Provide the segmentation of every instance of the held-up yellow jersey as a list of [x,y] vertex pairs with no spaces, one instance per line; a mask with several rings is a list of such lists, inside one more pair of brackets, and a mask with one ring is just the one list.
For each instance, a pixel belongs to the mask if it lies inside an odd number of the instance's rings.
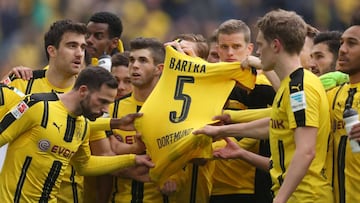
[[203,135],[193,135],[192,131],[212,122],[212,117],[221,114],[222,108],[236,81],[245,88],[252,89],[254,86],[256,76],[251,69],[242,69],[239,63],[209,63],[199,58],[194,58],[178,52],[170,46],[166,46],[166,56],[162,75],[158,83],[140,110],[145,114],[135,122],[137,130],[143,135],[143,140],[151,157],[155,164],[155,168],[150,169],[150,176],[152,180],[160,184],[183,167],[190,159],[199,157],[208,158],[212,157],[211,148],[212,141],[210,137]]
[[329,91],[328,95],[331,112],[332,124],[332,132],[334,143],[334,190],[335,202],[344,202],[348,203],[353,202],[360,202],[359,191],[360,193],[360,187],[359,183],[360,179],[357,175],[360,169],[360,153],[353,153],[351,149],[348,137],[344,126],[343,113],[345,108],[345,104],[351,101],[350,106],[359,112],[360,108],[360,83],[355,84],[346,84],[342,86],[339,86]]
[[57,195],[60,185],[62,177],[70,161],[78,170],[87,175],[95,175],[102,174],[113,171],[122,167],[132,166],[135,162],[134,155],[130,155],[109,157],[91,157],[88,140],[91,127],[86,119],[82,116],[74,116],[69,113],[63,104],[54,93],[48,93],[44,94],[36,94],[28,96],[22,101],[8,112],[0,122],[0,146],[10,142],[3,169],[0,175],[0,202],[57,202]]
[[[139,202],[147,203],[168,202],[163,200],[168,198],[167,197],[163,197],[158,188],[154,183],[144,183],[126,178],[114,177],[114,183],[112,193],[110,198],[110,202],[120,203]],[[140,102],[135,99],[132,94],[128,95],[115,101],[109,108],[109,115],[114,118],[120,118],[130,113],[138,112],[143,104],[143,102]],[[132,131],[124,131],[113,129],[113,133],[119,137],[124,143],[130,144],[134,144],[135,140],[134,134],[135,136],[136,132]]]
[[316,154],[306,174],[287,202],[317,202],[333,202],[332,191],[331,185],[326,176],[326,170],[332,170],[326,168],[326,161],[330,128],[330,119],[328,104],[326,95],[321,83],[317,77],[303,68],[299,68],[283,80],[274,100],[271,114],[270,129],[270,142],[272,167],[270,172],[273,183],[272,191],[277,194],[281,185],[286,177],[287,171],[295,151],[294,129],[300,127],[314,127],[318,128],[316,143]]

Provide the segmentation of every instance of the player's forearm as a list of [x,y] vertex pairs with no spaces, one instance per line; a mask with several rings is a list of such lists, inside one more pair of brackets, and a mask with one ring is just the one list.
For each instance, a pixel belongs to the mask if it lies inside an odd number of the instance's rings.
[[270,164],[270,159],[267,157],[262,156],[252,152],[246,150],[242,150],[240,154],[239,152],[239,158],[256,167],[267,172],[269,172]]
[[128,167],[135,166],[135,155],[133,154],[127,154],[129,155],[107,156],[90,156],[86,163],[82,164],[73,163],[76,169],[76,170],[80,175],[87,176],[92,176],[101,175],[113,172],[117,170],[123,169]]
[[269,117],[270,117],[271,109],[272,108],[262,108],[260,109],[256,109],[238,110],[226,110],[225,109],[224,114],[229,114],[233,123],[241,123],[248,122],[264,118]]
[[269,128],[269,122],[270,118],[263,118],[265,119],[261,119],[246,123],[242,123],[226,125],[222,126],[221,127],[220,131],[224,138],[225,137],[230,137],[228,136],[237,137],[245,137],[257,139],[266,139],[268,138]]

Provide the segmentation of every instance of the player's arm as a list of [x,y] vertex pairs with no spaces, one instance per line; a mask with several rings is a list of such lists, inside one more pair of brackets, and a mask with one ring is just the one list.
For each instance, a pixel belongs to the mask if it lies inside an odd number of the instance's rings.
[[223,114],[228,114],[230,117],[231,123],[241,123],[248,122],[263,118],[270,117],[271,109],[273,108],[262,108],[258,109],[254,109],[238,110],[224,110]]
[[196,135],[197,134],[205,134],[209,136],[213,137],[213,139],[218,139],[226,137],[245,137],[259,139],[267,139],[269,135],[268,136],[269,128],[269,124],[270,118],[262,118],[264,119],[260,119],[253,121],[245,123],[240,123],[227,125],[217,126],[207,125],[204,127],[194,131],[192,133]]
[[224,138],[227,144],[224,148],[216,149],[215,149],[213,153],[214,157],[226,159],[241,159],[254,166],[265,171],[269,171],[270,166],[270,162],[269,158],[262,156],[252,152],[248,151],[241,147],[240,147],[239,143],[237,143],[233,141],[229,138]]
[[314,127],[299,127],[295,129],[295,143],[296,147],[295,152],[288,168],[286,176],[283,183],[280,188],[278,193],[273,202],[287,202],[288,199],[294,191],[305,175],[311,163],[315,156],[316,150],[316,143],[317,133],[318,129]]
[[83,143],[73,157],[72,156],[71,162],[79,174],[84,176],[101,175],[113,172],[117,170],[123,169],[128,167],[135,166],[140,165],[138,166],[154,167],[154,164],[150,160],[150,158],[146,155],[136,155],[132,154],[112,156],[91,156],[90,151],[89,143],[87,138]]
[[99,118],[95,120],[97,121],[91,122],[90,121],[90,125],[91,131],[98,131],[114,129],[119,129],[127,131],[134,131],[135,129],[134,124],[134,120],[142,116],[142,113],[133,113],[122,117],[123,118]]
[[42,119],[41,113],[39,117],[39,112],[42,112],[43,108],[43,104],[44,103],[40,102],[30,107],[23,101],[15,106],[9,111],[6,113],[0,122],[0,147],[10,142],[15,139],[20,135],[35,126],[41,123],[40,119]]

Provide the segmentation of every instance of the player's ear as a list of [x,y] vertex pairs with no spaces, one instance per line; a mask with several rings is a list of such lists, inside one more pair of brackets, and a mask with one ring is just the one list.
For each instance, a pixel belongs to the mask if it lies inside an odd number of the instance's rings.
[[56,54],[56,48],[54,46],[50,45],[49,45],[46,50],[47,50],[48,53],[50,57],[54,57]]
[[163,71],[164,65],[165,64],[161,63],[157,65],[156,66],[156,72],[159,74],[157,75],[161,75],[162,71]]
[[79,95],[82,97],[85,97],[88,93],[88,87],[85,85],[81,85],[78,90],[79,91]]

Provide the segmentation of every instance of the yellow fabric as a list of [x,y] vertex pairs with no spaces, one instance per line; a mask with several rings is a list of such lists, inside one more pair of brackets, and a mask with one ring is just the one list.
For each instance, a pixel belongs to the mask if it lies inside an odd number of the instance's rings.
[[330,130],[330,118],[327,98],[322,85],[318,77],[306,70],[299,68],[283,80],[274,100],[273,109],[271,113],[270,132],[270,137],[271,159],[273,163],[270,172],[273,183],[272,189],[276,195],[278,193],[282,180],[286,179],[287,170],[295,152],[294,129],[298,127],[316,127],[318,130],[316,141],[316,154],[306,174],[290,197],[288,202],[333,202],[330,183],[326,176],[326,170],[332,170],[326,168],[326,161],[328,145],[327,146]]
[[[331,113],[334,144],[334,186],[335,202],[360,202],[360,197],[357,195],[360,190],[359,182],[360,178],[357,174],[360,168],[360,153],[354,153],[352,152],[345,128],[344,129],[345,124],[343,118],[343,114],[345,107],[346,100],[348,97],[348,92],[350,88],[356,88],[357,90],[354,96],[353,101],[352,107],[359,112],[360,110],[359,102],[360,100],[360,82],[355,84],[346,84],[342,87],[337,87],[328,92],[328,96],[330,105]],[[341,170],[342,166],[345,169]],[[335,97],[337,99],[334,101]]]
[[[49,67],[48,65],[42,70],[34,71],[34,78],[28,81],[21,79],[15,79],[8,85],[14,87],[27,94],[34,93],[38,93],[55,92],[62,93],[70,91],[72,89],[72,85],[66,88],[59,88],[52,85],[44,75]],[[66,170],[63,181],[62,180],[60,192],[58,196],[58,203],[67,202],[73,202],[76,197],[78,202],[82,202],[83,196],[83,177],[78,175],[73,169],[70,165]],[[36,71],[36,76],[35,74]]]
[[[114,179],[114,185],[111,196],[110,202],[123,203],[128,203],[134,201],[140,201],[144,203],[163,202],[163,197],[158,188],[154,183],[140,183],[136,181],[126,178],[122,178],[118,177]],[[138,112],[143,103],[136,100],[132,94],[128,96],[115,101],[109,108],[109,115],[112,117],[119,118],[126,115],[126,114]],[[136,132],[132,131],[125,131],[114,129],[113,133],[117,135],[121,138],[124,143],[131,144],[135,144],[135,136]],[[136,185],[137,187],[133,186]]]
[[[176,51],[171,47],[167,46],[163,73],[157,85],[144,104],[140,112],[145,113],[142,117],[136,120],[135,124],[137,129],[143,136],[143,140],[151,157],[155,164],[155,168],[150,170],[150,176],[153,181],[162,184],[166,179],[179,170],[190,160],[198,157],[211,158],[211,138],[204,135],[199,135],[195,136],[190,132],[212,122],[212,117],[220,114],[226,100],[235,84],[235,80],[248,89],[254,88],[255,78],[250,69],[244,69],[240,68],[240,63],[209,63],[199,58],[191,57]],[[161,127],[157,128],[153,127],[158,125],[161,120]]]
[[237,123],[248,122],[259,119],[267,117],[270,117],[271,109],[272,108],[264,108],[260,109],[256,109],[238,110],[226,110],[222,113],[225,114],[229,114],[231,118],[232,122]]
[[[0,124],[2,130],[0,138],[0,146],[10,142],[2,173],[0,175],[0,194],[1,202],[12,202],[18,198],[20,202],[39,202],[43,198],[51,202],[56,202],[56,196],[59,190],[62,177],[70,161],[74,164],[75,168],[83,174],[90,175],[97,175],[101,173],[107,173],[120,168],[134,165],[135,161],[134,155],[107,157],[91,157],[89,146],[89,129],[88,124],[84,117],[70,117],[68,112],[61,101],[48,101],[48,108],[44,108],[45,102],[38,102],[29,108],[23,101],[6,115],[9,116],[13,115],[18,112],[16,119],[8,126],[5,121]],[[45,127],[41,126],[43,115],[45,109],[48,111],[48,121]]]
[[[255,167],[244,161],[238,159],[224,160],[218,159],[220,160],[215,160],[215,173],[213,173],[213,189],[211,195],[239,194],[254,194],[254,187]],[[259,144],[258,140],[248,138],[244,138],[238,141],[234,138],[230,138],[235,142],[237,142],[239,146],[249,151],[256,153],[258,152]],[[216,149],[225,147],[226,142],[222,140],[213,143],[213,149]],[[237,173],[233,172],[236,171]]]

